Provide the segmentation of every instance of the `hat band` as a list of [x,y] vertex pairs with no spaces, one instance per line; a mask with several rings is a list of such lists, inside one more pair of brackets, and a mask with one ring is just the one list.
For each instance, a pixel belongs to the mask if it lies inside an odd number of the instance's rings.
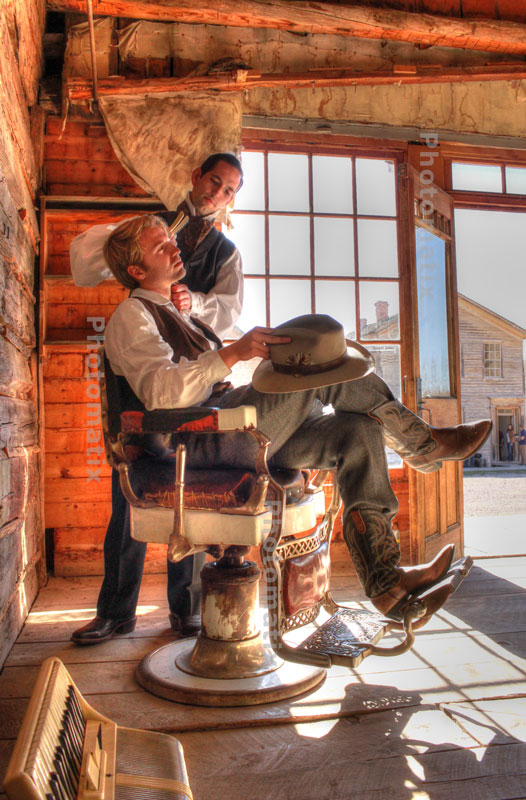
[[334,360],[313,365],[304,363],[286,364],[280,364],[272,362],[273,367],[276,372],[290,375],[295,377],[313,375],[323,373],[340,366],[349,359],[346,351],[343,355]]

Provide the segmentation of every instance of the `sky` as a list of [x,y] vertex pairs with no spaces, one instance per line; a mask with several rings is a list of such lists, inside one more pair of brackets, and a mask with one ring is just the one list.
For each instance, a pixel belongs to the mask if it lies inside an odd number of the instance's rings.
[[463,294],[526,329],[526,213],[463,209],[455,211],[455,227],[458,291]]

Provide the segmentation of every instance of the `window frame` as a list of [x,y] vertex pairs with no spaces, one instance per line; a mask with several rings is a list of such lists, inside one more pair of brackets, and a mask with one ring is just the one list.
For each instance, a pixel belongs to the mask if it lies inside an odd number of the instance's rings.
[[[483,340],[483,380],[499,380],[503,378],[503,363],[502,342],[491,340]],[[491,374],[487,374],[487,362],[495,362],[497,359],[495,358],[488,359],[486,355],[487,352],[487,348],[494,348],[498,347],[498,363],[499,375]]]
[[[316,281],[329,282],[340,281],[354,283],[355,320],[354,325],[355,338],[366,347],[370,345],[397,345],[400,349],[400,363],[402,371],[403,348],[401,339],[404,328],[402,318],[403,309],[401,287],[403,276],[403,239],[398,172],[399,165],[407,159],[407,143],[363,139],[332,134],[304,134],[288,131],[248,129],[243,132],[242,142],[244,150],[263,152],[266,162],[270,153],[295,153],[309,156],[309,210],[305,212],[290,212],[269,210],[268,193],[268,172],[265,168],[265,209],[261,211],[234,210],[234,213],[265,215],[265,273],[254,274],[245,273],[245,280],[265,280],[265,309],[267,324],[270,320],[271,305],[270,290],[271,283],[279,280],[310,281],[311,313],[315,307]],[[269,255],[269,215],[298,216],[309,218],[310,252],[310,272],[304,275],[277,275],[270,272]],[[349,218],[353,220],[355,273],[351,276],[321,276],[315,272],[314,255],[314,221],[315,217],[344,219]],[[353,214],[315,212],[313,206],[312,155],[345,157],[353,159]],[[357,224],[360,219],[395,220],[398,255],[398,273],[396,277],[360,277],[358,269],[358,247]],[[359,214],[357,210],[355,161],[360,158],[366,158],[392,161],[395,173],[395,216]],[[362,338],[360,327],[360,287],[365,282],[383,282],[396,284],[398,288],[398,337],[381,339]]]

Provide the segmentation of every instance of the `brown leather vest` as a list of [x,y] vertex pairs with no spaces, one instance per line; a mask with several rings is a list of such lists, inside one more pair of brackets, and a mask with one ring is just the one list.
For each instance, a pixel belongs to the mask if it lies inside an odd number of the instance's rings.
[[200,330],[196,330],[181,317],[170,310],[167,306],[158,304],[142,297],[134,297],[141,302],[152,316],[163,340],[167,342],[174,351],[173,362],[178,363],[182,355],[191,361],[196,360],[201,353],[211,349],[210,341],[215,342],[220,348],[222,345],[221,340],[217,337],[213,330],[203,323],[195,319],[191,321]]

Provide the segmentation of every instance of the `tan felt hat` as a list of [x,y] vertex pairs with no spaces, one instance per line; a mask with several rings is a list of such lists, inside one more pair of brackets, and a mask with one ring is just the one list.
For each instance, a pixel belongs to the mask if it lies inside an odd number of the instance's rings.
[[270,359],[261,362],[255,370],[252,380],[253,387],[264,393],[287,393],[326,386],[360,378],[370,373],[374,367],[374,358],[362,345],[350,340],[346,340],[342,325],[330,316],[318,314],[310,314],[298,317],[277,326],[274,330],[277,335],[291,337],[291,343],[269,345]]

